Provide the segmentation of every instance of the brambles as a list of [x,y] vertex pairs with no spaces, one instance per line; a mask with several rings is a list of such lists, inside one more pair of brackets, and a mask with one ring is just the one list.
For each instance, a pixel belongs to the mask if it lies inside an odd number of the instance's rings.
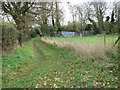
[[2,22],[0,26],[1,28],[2,26],[2,50],[6,52],[7,51],[9,51],[13,49],[15,44],[17,43],[17,39],[18,33],[15,27],[13,27],[15,26],[9,23],[3,22]]

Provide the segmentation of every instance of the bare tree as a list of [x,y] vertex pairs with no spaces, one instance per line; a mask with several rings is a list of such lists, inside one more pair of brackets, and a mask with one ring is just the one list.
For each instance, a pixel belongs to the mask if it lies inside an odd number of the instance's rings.
[[76,25],[75,27],[75,22],[77,13],[77,9],[76,6],[72,6],[71,3],[67,3],[69,4],[69,8],[72,15],[73,21],[73,29],[75,29]]
[[91,7],[93,7],[95,14],[96,17],[98,21],[99,33],[102,34],[103,32],[103,20],[107,7],[107,3],[103,1],[99,1],[97,2],[94,0],[94,1],[90,3]]
[[24,19],[25,21],[24,17],[25,19],[24,15],[25,16],[27,11],[31,8],[34,3],[35,2],[22,2],[24,3],[20,2],[2,2],[2,8],[4,12],[9,14],[10,15],[11,15],[16,23],[18,31],[19,30],[23,29],[22,28],[21,24],[20,26],[21,22],[25,22]]
[[79,6],[76,6],[76,7],[78,11],[79,18],[79,22],[81,26],[81,32],[83,28],[83,15],[84,11],[83,13],[83,8]]
[[84,27],[88,21],[88,15],[90,17],[88,14],[89,9],[87,7],[87,3],[83,3],[82,5],[78,5],[74,6],[77,8],[77,13],[79,22],[81,27],[81,31],[84,30]]
[[117,22],[117,26],[118,36],[119,36],[114,45],[115,46],[118,42],[119,41],[119,52],[120,54],[120,43],[119,39],[120,41],[120,24],[119,26],[120,22],[120,2],[116,2],[118,3],[114,3],[115,7],[116,14]]
[[64,19],[63,18],[62,15],[63,17],[63,10],[61,10],[59,4],[60,6],[60,2],[55,2],[55,13],[56,25],[58,29],[59,32],[61,25],[60,24],[60,20]]
[[[35,2],[2,2],[2,10],[5,11],[3,12],[12,16],[16,24],[17,28],[20,32],[20,37],[21,35],[21,31],[25,29],[26,26],[25,25],[26,20],[25,22],[26,18],[26,15],[27,13],[34,3]],[[21,45],[22,41],[22,38],[23,37],[19,38],[19,42],[21,46],[22,44]]]

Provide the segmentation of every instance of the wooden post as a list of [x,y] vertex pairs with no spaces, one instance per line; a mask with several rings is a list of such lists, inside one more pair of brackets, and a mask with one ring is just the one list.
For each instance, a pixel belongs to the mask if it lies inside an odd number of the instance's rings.
[[104,47],[106,47],[106,35],[105,31],[103,32],[104,36]]
[[80,34],[80,41],[82,44],[82,31]]
[[58,38],[57,36],[55,40],[59,39]]
[[70,36],[68,31],[68,41],[70,41]]

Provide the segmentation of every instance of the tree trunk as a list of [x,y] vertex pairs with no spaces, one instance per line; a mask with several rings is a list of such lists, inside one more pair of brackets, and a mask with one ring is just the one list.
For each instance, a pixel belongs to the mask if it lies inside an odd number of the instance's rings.
[[100,16],[100,32],[102,35],[103,31],[103,18],[101,14]]
[[52,8],[51,6],[52,12],[52,24],[54,28],[55,23],[54,22],[54,18],[53,7],[53,1],[52,3]]
[[22,27],[23,22],[21,18],[16,16],[13,16],[13,20],[14,18],[16,25],[18,31],[19,29],[19,33],[18,40],[20,45],[22,46],[23,38],[23,32],[22,34],[23,25]]
[[59,12],[58,9],[59,11],[58,6],[58,2],[54,3],[56,4],[56,24],[58,28],[58,32],[60,28],[59,16]]
[[26,22],[24,16],[21,16],[20,18],[20,14],[18,18],[17,16],[13,16],[14,19],[16,23],[17,27],[17,28],[19,31],[19,35],[18,39],[20,46],[21,44],[21,47],[23,42],[27,42],[29,38],[29,34],[28,36],[29,32],[27,29],[27,27],[28,27]]
[[106,46],[106,33],[104,31],[104,49]]

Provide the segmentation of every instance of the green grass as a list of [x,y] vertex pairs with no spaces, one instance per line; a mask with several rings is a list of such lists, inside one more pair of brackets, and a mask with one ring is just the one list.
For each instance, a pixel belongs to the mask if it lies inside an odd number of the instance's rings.
[[[15,88],[13,87],[20,88],[46,88],[61,88],[65,87],[69,88],[73,87],[74,88],[83,88],[87,87],[98,88],[104,87],[105,88],[115,88],[118,86],[118,82],[117,71],[118,67],[115,56],[109,60],[102,60],[102,61],[97,59],[95,60],[86,60],[88,61],[81,60],[81,58],[77,56],[74,52],[68,49],[62,48],[57,48],[56,46],[47,44],[41,41],[40,38],[35,38],[30,41],[24,45],[24,46],[17,50],[13,53],[9,55],[5,55],[3,56],[2,67],[3,76],[2,77],[2,82],[3,88]],[[104,67],[105,62],[106,63],[110,63],[115,64],[116,68],[112,69]],[[84,39],[88,39],[88,37],[84,37]],[[112,37],[116,38],[116,35]],[[76,38],[80,39],[78,37],[74,37]],[[89,37],[92,38],[94,37]],[[51,38],[54,39],[56,38]],[[62,38],[57,38],[60,39]]]
[[[97,36],[88,36],[90,37],[86,36],[82,37],[82,43],[90,44],[91,45],[95,45],[99,43],[99,44],[103,45],[104,43],[104,36],[99,35]],[[74,41],[80,42],[81,40],[81,38],[79,37],[68,37],[70,38],[66,37],[56,37],[58,38],[54,37],[50,37],[49,39],[53,40],[62,41],[62,42],[67,41],[76,42]],[[109,44],[107,45],[112,44],[117,40],[118,36],[119,35],[106,35],[106,43]]]

